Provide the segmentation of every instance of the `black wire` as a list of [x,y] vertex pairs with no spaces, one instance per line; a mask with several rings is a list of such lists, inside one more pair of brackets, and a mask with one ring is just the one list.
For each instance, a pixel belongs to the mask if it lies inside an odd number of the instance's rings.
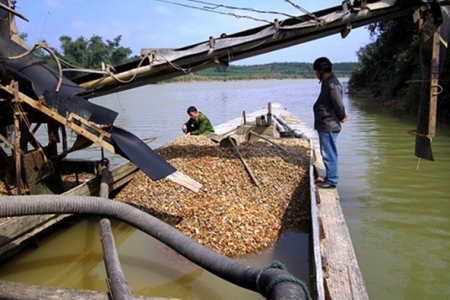
[[[155,0],[155,1],[167,3],[185,7],[225,15],[230,15],[236,18],[245,18],[267,23],[272,24],[273,22],[263,19],[255,18],[251,16],[247,15],[238,15],[234,13],[230,13],[217,11],[218,8],[222,8],[234,10],[240,10],[249,11],[262,14],[269,14],[282,15],[291,18],[302,20],[305,19],[300,17],[291,15],[286,13],[275,11],[271,11],[259,10],[252,8],[238,7],[230,6],[197,0],[184,0],[186,1],[193,2],[206,5],[211,5],[209,6],[198,7],[168,0]],[[289,0],[285,0],[283,1],[288,2],[300,10],[311,18],[316,19],[314,15],[310,13],[306,10],[295,4]]]

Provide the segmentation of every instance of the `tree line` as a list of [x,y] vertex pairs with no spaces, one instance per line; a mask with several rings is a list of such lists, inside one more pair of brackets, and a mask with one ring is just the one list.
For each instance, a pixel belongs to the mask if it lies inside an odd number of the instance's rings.
[[[375,23],[369,26],[368,30],[375,40],[358,51],[358,66],[352,71],[349,82],[349,93],[364,93],[371,96],[373,100],[382,105],[395,107],[412,116],[417,116],[421,89],[420,81],[422,77],[421,68],[421,58],[417,30],[412,17],[404,17],[397,19]],[[439,85],[443,88],[438,100],[437,117],[440,122],[449,122],[450,104],[450,51],[448,51],[445,61],[441,61],[443,68],[439,80]]]
[[[103,40],[103,38],[97,35],[93,35],[90,39],[81,36],[73,40],[70,36],[63,35],[59,38],[60,44],[60,50],[50,47],[54,54],[59,57],[64,68],[80,69],[85,68],[99,70],[103,64],[114,66],[120,65],[133,60],[139,59],[139,56],[132,56],[132,49],[120,45],[121,39],[121,35],[118,36],[111,40]],[[35,53],[42,58],[46,63],[55,68],[58,66],[52,56],[46,51],[40,49]],[[66,73],[65,76],[70,78],[80,75],[76,73]],[[22,34],[21,36],[23,40],[27,39],[27,34]]]
[[[207,80],[215,81],[220,80],[224,81],[231,80],[273,79],[315,78],[315,74],[313,70],[313,64],[308,62],[276,62],[272,63],[251,65],[231,65],[227,67],[219,66],[196,72],[190,75],[174,78],[169,81],[209,81]],[[357,66],[357,62],[344,62],[342,63],[335,63],[333,66],[333,70],[339,77],[349,77],[351,73]]]

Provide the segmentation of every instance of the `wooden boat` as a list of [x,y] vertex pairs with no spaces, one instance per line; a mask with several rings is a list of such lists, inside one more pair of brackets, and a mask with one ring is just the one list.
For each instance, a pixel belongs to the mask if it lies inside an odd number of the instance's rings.
[[[216,127],[216,135],[209,137],[218,142],[230,141],[229,137],[245,137],[266,142],[268,146],[282,148],[280,141],[280,128],[298,138],[308,140],[311,148],[309,160],[310,166],[308,173],[310,191],[310,229],[312,266],[310,271],[312,275],[311,289],[317,299],[337,298],[354,299],[368,299],[363,278],[360,272],[344,217],[339,202],[338,190],[315,189],[314,183],[314,167],[319,173],[323,172],[323,166],[318,148],[318,141],[315,133],[309,126],[278,103],[268,104],[268,108],[239,117]],[[16,217],[0,224],[0,230],[4,237],[1,247],[1,257],[7,257],[12,254],[23,241],[28,240],[68,216],[66,215],[53,215],[51,216],[36,216]],[[140,170],[132,163],[127,163],[111,170],[112,176],[111,191],[128,184]],[[100,189],[100,178],[98,176],[65,193],[69,195],[90,195],[98,193]],[[274,120],[271,126],[261,123],[261,116]],[[249,132],[253,132],[250,137]]]

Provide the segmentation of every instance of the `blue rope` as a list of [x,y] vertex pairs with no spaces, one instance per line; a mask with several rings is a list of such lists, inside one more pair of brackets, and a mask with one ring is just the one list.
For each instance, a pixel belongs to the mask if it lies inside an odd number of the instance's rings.
[[[274,287],[279,284],[284,282],[288,282],[297,283],[301,287],[305,294],[307,300],[312,300],[308,288],[304,282],[291,275],[292,276],[279,276],[274,280],[271,281],[265,288],[265,295],[270,295],[271,292]],[[270,265],[266,267],[261,269],[259,273],[257,275],[256,281],[258,292],[261,293],[261,288],[259,282],[261,277],[263,273],[269,269],[273,268],[282,270],[286,271],[288,269],[281,262],[277,261],[273,261]]]

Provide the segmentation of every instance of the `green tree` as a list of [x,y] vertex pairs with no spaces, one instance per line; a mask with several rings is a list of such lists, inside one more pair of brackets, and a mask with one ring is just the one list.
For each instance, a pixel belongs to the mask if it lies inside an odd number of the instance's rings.
[[88,40],[83,37],[79,37],[75,40],[65,34],[59,38],[61,44],[61,48],[63,52],[62,58],[70,64],[76,66],[86,68],[100,68],[103,63],[111,65],[117,65],[125,63],[130,60],[129,56],[133,53],[130,48],[120,46],[121,35],[120,35],[113,39],[112,41],[108,40],[104,42],[102,37],[95,35]]
[[72,41],[72,38],[66,35],[64,35],[59,38],[61,44],[61,48],[63,52],[62,57],[66,62],[74,66],[85,67],[87,68],[95,66],[90,66],[88,62],[88,53],[87,49],[88,45],[88,41],[83,37],[79,37],[74,41]]
[[[376,23],[369,26],[369,30],[375,41],[358,50],[358,67],[352,71],[349,82],[350,93],[360,90],[366,90],[373,96],[376,101],[386,105],[394,105],[413,116],[417,115],[421,86],[417,83],[408,84],[408,82],[419,82],[422,77],[419,43],[417,31],[411,17],[397,19]],[[444,66],[439,82],[444,91],[439,95],[437,117],[441,121],[449,121],[447,116],[450,111],[450,61],[450,51],[448,51],[446,61],[442,62]]]
[[130,58],[130,56],[132,53],[131,49],[127,47],[127,48],[120,46],[121,36],[122,35],[120,35],[113,39],[113,41],[107,40],[107,46],[110,54],[109,57],[109,62],[110,64],[115,66],[128,62],[128,61],[137,59],[139,58],[135,56]]

